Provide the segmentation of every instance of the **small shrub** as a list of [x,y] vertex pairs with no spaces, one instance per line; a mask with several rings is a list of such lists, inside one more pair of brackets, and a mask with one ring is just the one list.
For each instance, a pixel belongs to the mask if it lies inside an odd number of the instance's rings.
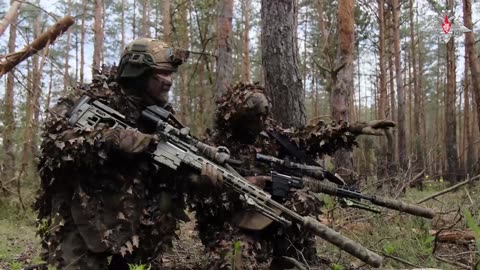
[[345,268],[340,264],[334,263],[331,265],[331,269],[334,270],[342,270]]
[[23,267],[22,263],[18,262],[13,262],[9,264],[11,265],[10,266],[12,270],[19,270],[23,269]]
[[480,226],[478,225],[477,224],[473,217],[471,213],[468,209],[464,209],[463,213],[466,220],[467,225],[472,231],[475,240],[477,251],[480,255]]
[[129,266],[129,270],[150,270],[151,268],[151,266],[150,265],[146,266],[145,264],[128,264]]

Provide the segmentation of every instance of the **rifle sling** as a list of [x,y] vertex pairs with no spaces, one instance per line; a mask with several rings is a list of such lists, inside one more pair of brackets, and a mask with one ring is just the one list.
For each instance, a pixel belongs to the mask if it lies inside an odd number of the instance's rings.
[[321,164],[319,164],[305,153],[305,151],[301,149],[297,146],[289,141],[285,136],[274,130],[267,130],[267,133],[275,139],[281,146],[302,163],[306,163],[309,165],[319,166]]
[[[322,166],[312,158],[306,154],[304,150],[301,149],[296,145],[290,142],[286,137],[275,130],[271,129],[266,132],[271,136],[286,150],[292,155],[298,159],[302,163],[306,163],[313,166]],[[345,183],[337,178],[334,174],[333,174],[325,169],[324,174],[325,178],[339,185],[345,185]]]

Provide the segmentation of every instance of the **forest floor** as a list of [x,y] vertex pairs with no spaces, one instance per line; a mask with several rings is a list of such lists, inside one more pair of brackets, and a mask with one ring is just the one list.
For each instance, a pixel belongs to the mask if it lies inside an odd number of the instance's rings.
[[[432,220],[416,217],[392,211],[382,211],[382,215],[355,209],[339,207],[335,201],[328,197],[324,199],[326,203],[322,220],[330,226],[383,256],[385,260],[385,269],[403,269],[426,268],[449,269],[473,269],[475,264],[479,260],[480,246],[480,212],[480,181],[422,204],[442,213]],[[21,269],[26,265],[41,263],[39,255],[40,248],[39,239],[35,234],[35,214],[31,210],[19,211],[16,203],[11,201],[7,204],[0,200],[0,269]],[[165,256],[165,262],[177,269],[188,269],[202,263],[202,246],[194,228],[194,222],[189,222],[182,225],[180,236],[171,253]],[[319,239],[318,244],[319,256],[332,263],[321,266],[311,266],[310,269],[369,269],[359,261],[343,252],[339,253],[337,248]],[[409,189],[401,199],[410,202],[415,202],[446,187],[445,183],[433,182],[426,184],[424,190]],[[473,220],[465,217],[468,211],[473,215]],[[477,250],[475,246],[475,238],[477,242]],[[25,202],[26,206],[32,202]]]

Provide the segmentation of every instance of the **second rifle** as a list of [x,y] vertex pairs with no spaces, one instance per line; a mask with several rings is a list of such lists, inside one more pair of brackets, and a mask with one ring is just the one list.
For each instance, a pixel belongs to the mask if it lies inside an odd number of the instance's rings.
[[[305,186],[315,192],[322,193],[343,198],[366,200],[376,205],[419,216],[431,219],[435,216],[435,212],[431,209],[397,200],[375,195],[371,196],[365,195],[358,191],[352,190],[347,188],[339,187],[332,183],[322,182],[318,180],[327,179],[336,183],[344,181],[335,175],[321,167],[300,164],[279,159],[275,157],[257,154],[257,160],[279,166],[284,167],[289,171],[295,171],[300,172],[298,175],[310,176],[311,178],[300,176],[292,175],[285,173],[272,172],[272,181],[275,188],[273,192],[282,192],[287,191],[291,188],[301,188]],[[331,179],[333,177],[339,179]]]

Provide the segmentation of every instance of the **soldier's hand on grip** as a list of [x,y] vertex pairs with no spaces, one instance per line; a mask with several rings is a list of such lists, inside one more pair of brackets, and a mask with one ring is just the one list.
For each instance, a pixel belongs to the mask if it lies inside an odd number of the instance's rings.
[[202,168],[201,175],[202,182],[209,184],[215,187],[219,187],[223,185],[223,176],[215,167],[208,163],[205,163]]
[[132,130],[120,129],[107,129],[102,131],[104,140],[109,143],[115,148],[123,152],[133,154],[141,153],[149,149],[150,146],[157,143],[159,141],[159,137],[157,135],[147,134]]

